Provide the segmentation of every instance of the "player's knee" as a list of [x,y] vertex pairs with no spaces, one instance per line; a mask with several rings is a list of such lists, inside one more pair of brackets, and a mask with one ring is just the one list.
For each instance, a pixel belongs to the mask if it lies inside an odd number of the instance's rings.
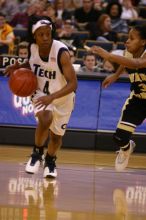
[[128,144],[131,137],[131,132],[126,131],[118,128],[114,134],[113,136],[114,142],[118,145],[116,146],[120,146],[118,147],[126,145]]
[[52,122],[53,116],[52,118],[52,113],[48,111],[44,111],[40,113],[39,113],[38,117],[40,126],[45,129],[47,129],[51,126],[50,125]]
[[53,143],[53,145],[61,146],[62,142],[62,136],[58,135],[53,134],[55,133],[50,132],[50,141],[54,142]]

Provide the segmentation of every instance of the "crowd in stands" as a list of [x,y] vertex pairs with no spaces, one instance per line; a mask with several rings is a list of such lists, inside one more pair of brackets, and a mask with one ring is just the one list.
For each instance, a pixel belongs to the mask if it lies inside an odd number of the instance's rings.
[[[28,34],[27,30],[30,17],[34,15],[42,15],[49,16],[56,25],[56,39],[57,39],[63,42],[69,47],[72,61],[73,64],[80,64],[80,73],[91,72],[107,71],[111,72],[115,71],[115,66],[112,64],[103,60],[98,60],[93,54],[89,54],[84,48],[87,42],[91,41],[92,44],[99,42],[106,43],[105,48],[108,43],[112,43],[111,53],[114,50],[124,50],[124,42],[126,41],[129,29],[131,26],[141,22],[146,22],[145,13],[141,10],[146,10],[146,1],[142,0],[49,0],[0,0],[0,55],[5,54],[18,55],[18,50],[20,46],[24,47],[28,47]],[[82,50],[84,52],[80,58],[78,55],[78,50]],[[91,63],[91,68],[87,66],[90,65]]]

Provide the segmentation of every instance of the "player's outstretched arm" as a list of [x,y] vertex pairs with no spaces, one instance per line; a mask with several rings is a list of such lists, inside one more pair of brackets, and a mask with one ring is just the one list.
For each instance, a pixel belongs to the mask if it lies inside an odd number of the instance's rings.
[[90,51],[100,56],[106,60],[111,61],[109,62],[114,62],[120,65],[122,65],[131,69],[144,68],[146,68],[146,55],[142,56],[144,57],[136,58],[129,58],[122,56],[113,54],[107,51],[100,47],[94,46],[92,47],[91,47]]
[[124,73],[124,67],[120,65],[115,73],[111,74],[104,79],[102,83],[102,87],[105,88],[106,88],[116,81],[118,80],[116,79],[118,79],[120,75]]

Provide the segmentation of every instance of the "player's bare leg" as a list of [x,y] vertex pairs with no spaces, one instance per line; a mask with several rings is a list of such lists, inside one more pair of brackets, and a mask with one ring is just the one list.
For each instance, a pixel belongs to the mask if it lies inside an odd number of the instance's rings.
[[49,133],[49,128],[52,121],[52,112],[50,111],[39,111],[37,115],[38,119],[38,123],[35,134],[35,145],[34,147],[30,158],[26,165],[26,167],[25,169],[27,173],[29,173],[33,174],[38,172],[40,165],[44,159],[44,145],[48,137]]

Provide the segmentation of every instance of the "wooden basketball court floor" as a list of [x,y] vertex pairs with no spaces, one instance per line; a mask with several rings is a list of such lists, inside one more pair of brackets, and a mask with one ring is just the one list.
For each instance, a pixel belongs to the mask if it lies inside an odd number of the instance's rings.
[[134,153],[130,159],[129,166],[124,172],[116,172],[114,169],[114,162],[116,154],[113,152],[107,152],[71,150],[61,149],[58,155],[57,165],[58,169],[58,175],[57,179],[43,179],[43,168],[40,168],[39,174],[31,175],[24,172],[25,164],[31,151],[31,147],[17,146],[12,146],[0,145],[0,220],[146,220],[146,155]]

